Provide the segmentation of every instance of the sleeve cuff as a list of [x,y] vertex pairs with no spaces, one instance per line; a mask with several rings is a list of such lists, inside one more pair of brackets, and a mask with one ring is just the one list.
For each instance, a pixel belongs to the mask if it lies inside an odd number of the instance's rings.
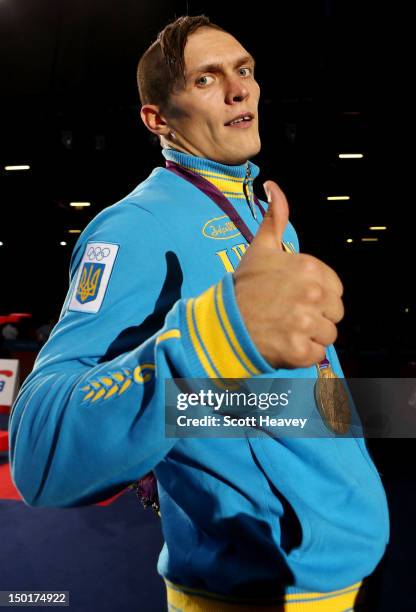
[[220,282],[214,285],[197,297],[188,299],[184,305],[183,317],[185,332],[183,336],[186,351],[192,370],[197,372],[196,376],[200,376],[212,378],[248,378],[265,373],[270,373],[275,371],[262,356],[252,341],[246,328],[238,308],[235,296],[233,276],[231,272],[226,274]]

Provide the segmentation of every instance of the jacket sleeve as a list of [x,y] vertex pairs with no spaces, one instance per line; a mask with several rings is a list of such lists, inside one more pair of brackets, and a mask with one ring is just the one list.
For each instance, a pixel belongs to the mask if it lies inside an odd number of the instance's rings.
[[154,468],[169,452],[178,439],[165,437],[165,378],[248,377],[273,370],[256,349],[249,336],[236,305],[232,274],[228,273],[217,283],[198,296],[182,299],[183,275],[179,259],[168,235],[149,211],[127,203],[110,208],[95,219],[80,238],[72,259],[69,291],[59,321],[37,359],[33,370],[22,386],[12,410],[9,423],[11,472],[15,484],[27,505],[66,507],[95,503],[116,493]]

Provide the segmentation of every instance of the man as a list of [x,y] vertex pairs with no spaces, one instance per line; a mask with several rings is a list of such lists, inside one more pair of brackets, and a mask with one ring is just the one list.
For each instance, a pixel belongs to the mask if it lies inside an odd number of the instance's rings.
[[333,344],[338,321],[343,317],[342,285],[336,273],[316,258],[299,253],[298,237],[288,219],[288,205],[276,183],[267,180],[269,210],[261,223],[261,208],[268,205],[253,198],[253,182],[260,169],[248,159],[259,152],[258,115],[259,86],[254,78],[254,60],[244,47],[231,35],[202,17],[183,17],[168,25],[142,57],[138,69],[142,121],[160,140],[169,168],[158,168],[128,196],[99,214],[80,236],[71,261],[71,285],[59,321],[22,388],[12,414],[10,427],[12,472],[16,484],[28,505],[73,507],[108,497],[152,470],[157,478],[165,545],[159,557],[158,572],[165,578],[170,610],[352,610],[364,578],[370,575],[383,555],[388,536],[388,514],[383,486],[361,438],[281,438],[266,436],[227,439],[169,438],[165,437],[164,384],[167,378],[315,377],[324,359],[339,377],[343,375]]

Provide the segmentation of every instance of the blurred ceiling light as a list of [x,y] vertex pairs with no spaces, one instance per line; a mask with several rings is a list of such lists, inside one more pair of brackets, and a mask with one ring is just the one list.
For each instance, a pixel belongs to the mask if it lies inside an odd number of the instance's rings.
[[5,171],[12,171],[25,170],[29,170],[31,166],[27,165],[9,165],[11,166],[6,166],[4,167]]
[[331,200],[329,201],[336,200],[350,200],[350,196],[327,196],[327,200]]
[[340,154],[337,156],[341,159],[360,159],[364,157],[364,155],[359,153],[342,153],[344,154]]
[[73,141],[73,136],[72,131],[68,130],[65,130],[61,131],[61,142],[64,147],[68,150],[72,149]]
[[348,243],[352,243],[353,241],[353,239],[351,238],[349,238],[345,241]]
[[380,240],[377,238],[364,237],[360,239],[362,240],[360,241],[367,242],[372,242]]
[[407,313],[409,312],[409,308],[406,307],[405,310],[406,314]]
[[60,244],[62,246],[67,246],[67,242],[63,241],[61,241]]
[[70,229],[69,228],[68,233],[75,234],[81,233],[81,230],[77,229]]
[[0,241],[0,247],[4,245],[4,243]]
[[73,207],[81,208],[83,207],[87,207],[91,206],[91,203],[89,202],[70,202],[70,206]]
[[385,226],[370,226],[369,229],[372,230],[385,230],[388,228]]

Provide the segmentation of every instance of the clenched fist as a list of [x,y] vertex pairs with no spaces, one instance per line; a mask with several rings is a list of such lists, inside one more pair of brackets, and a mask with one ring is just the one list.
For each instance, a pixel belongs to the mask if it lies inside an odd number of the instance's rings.
[[345,316],[342,300],[343,286],[337,274],[327,265],[315,257],[307,254],[292,254],[283,250],[282,238],[289,216],[288,204],[284,194],[274,181],[265,181],[264,186],[269,202],[269,208],[254,238],[233,274],[237,304],[251,338],[259,351],[273,368],[288,368],[309,367],[325,358],[325,347],[333,343],[337,336],[336,324]]

